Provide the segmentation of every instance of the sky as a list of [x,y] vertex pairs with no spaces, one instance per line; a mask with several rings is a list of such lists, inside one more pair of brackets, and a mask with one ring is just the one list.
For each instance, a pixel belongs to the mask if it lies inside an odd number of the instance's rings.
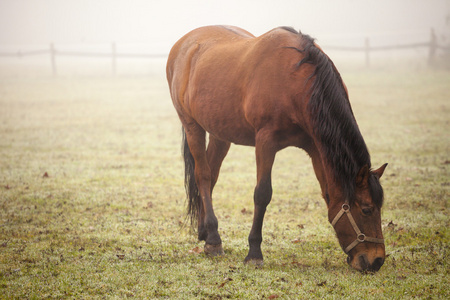
[[319,44],[346,45],[359,42],[369,35],[373,44],[383,44],[395,42],[419,42],[429,40],[430,28],[435,28],[440,38],[447,36],[450,40],[450,0],[277,0],[273,1],[263,0],[171,0],[6,0],[0,0],[0,45],[58,44],[124,43],[151,44],[155,52],[167,52],[172,44],[184,34],[197,27],[216,24],[226,24],[238,26],[258,35],[278,26],[291,26],[318,39]]

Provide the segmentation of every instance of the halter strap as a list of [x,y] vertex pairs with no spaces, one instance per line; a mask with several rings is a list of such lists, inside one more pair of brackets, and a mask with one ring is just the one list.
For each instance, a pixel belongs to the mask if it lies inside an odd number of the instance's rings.
[[380,243],[384,243],[384,239],[375,238],[371,237],[367,237],[364,233],[361,232],[354,219],[350,211],[350,206],[347,200],[345,200],[347,201],[343,204],[341,209],[335,217],[331,223],[334,228],[336,224],[343,215],[346,214],[352,226],[356,233],[356,239],[350,244],[345,248],[344,252],[348,254],[349,250],[350,251],[360,243],[367,241],[367,242]]

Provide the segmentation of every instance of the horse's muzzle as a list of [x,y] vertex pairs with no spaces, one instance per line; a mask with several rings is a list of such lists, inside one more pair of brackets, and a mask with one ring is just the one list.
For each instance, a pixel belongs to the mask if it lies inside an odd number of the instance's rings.
[[364,254],[359,254],[357,257],[353,258],[350,254],[347,258],[347,263],[354,268],[358,270],[363,272],[364,271],[375,272],[379,270],[384,263],[384,257],[376,257],[373,261],[369,261],[368,255]]

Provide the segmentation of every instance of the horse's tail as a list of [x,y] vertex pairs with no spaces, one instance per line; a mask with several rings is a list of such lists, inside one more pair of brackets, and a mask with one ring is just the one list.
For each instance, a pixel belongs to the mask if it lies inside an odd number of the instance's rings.
[[195,171],[195,162],[190,150],[187,140],[186,135],[185,129],[182,127],[182,152],[185,164],[185,186],[188,203],[187,212],[188,218],[190,218],[191,225],[195,225],[198,219],[198,217],[202,209],[202,203],[199,191],[196,182],[194,173]]

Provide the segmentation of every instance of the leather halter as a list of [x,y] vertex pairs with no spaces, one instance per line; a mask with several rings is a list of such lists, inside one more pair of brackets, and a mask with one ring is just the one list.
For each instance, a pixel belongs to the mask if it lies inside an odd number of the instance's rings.
[[375,238],[371,237],[367,237],[364,233],[361,232],[354,219],[350,211],[350,206],[347,200],[342,206],[341,210],[340,210],[331,223],[334,228],[336,224],[345,212],[352,226],[356,233],[356,240],[355,240],[349,245],[345,248],[344,252],[347,254],[355,247],[359,244],[366,241],[367,242],[379,243],[383,244],[384,243],[384,239]]

